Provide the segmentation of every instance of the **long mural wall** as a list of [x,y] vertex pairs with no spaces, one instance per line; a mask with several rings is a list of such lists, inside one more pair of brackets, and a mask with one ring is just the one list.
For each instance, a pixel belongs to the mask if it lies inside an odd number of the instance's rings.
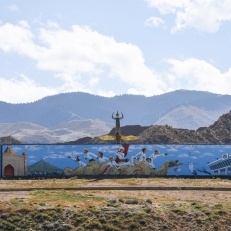
[[222,175],[231,175],[231,145],[163,145],[125,144],[121,145],[117,144],[112,145],[102,144],[95,145],[4,145],[1,146],[1,177],[16,176],[57,176],[92,175],[139,175],[162,176],[170,175],[175,176],[188,175],[193,176],[201,175],[205,176]]

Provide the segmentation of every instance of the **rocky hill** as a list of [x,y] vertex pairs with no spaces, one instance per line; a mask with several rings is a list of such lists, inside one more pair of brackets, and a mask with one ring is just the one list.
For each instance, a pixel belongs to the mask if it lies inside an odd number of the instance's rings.
[[196,144],[197,143],[201,143],[224,144],[231,143],[231,110],[230,112],[221,116],[215,123],[210,126],[206,128],[202,128],[197,130],[179,129],[173,128],[169,126],[161,126],[155,125],[150,127],[140,134],[140,138],[139,143],[174,143],[178,144],[183,143],[187,144],[192,143]]
[[228,113],[223,115],[213,124],[207,128],[202,130],[200,133],[205,137],[211,142],[215,142],[219,141],[222,143],[231,143],[231,111]]
[[18,140],[13,137],[9,136],[5,137],[0,137],[0,144],[22,144],[22,142]]
[[[121,129],[121,134],[124,134],[122,135],[127,136],[132,135],[137,136],[150,127],[151,126],[147,126],[133,125],[125,125],[127,126],[122,126]],[[115,135],[115,128],[113,128],[109,133],[108,135]]]

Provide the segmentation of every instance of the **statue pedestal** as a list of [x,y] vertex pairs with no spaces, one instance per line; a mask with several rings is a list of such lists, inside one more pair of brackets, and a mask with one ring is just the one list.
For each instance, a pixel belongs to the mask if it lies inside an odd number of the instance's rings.
[[122,134],[118,133],[114,136],[116,137],[116,142],[117,144],[121,143],[121,135]]

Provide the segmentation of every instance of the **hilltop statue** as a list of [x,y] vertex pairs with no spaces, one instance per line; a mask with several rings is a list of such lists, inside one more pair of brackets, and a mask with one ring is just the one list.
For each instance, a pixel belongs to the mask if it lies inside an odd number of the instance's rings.
[[120,124],[120,120],[124,118],[122,111],[121,114],[123,116],[119,117],[119,114],[117,110],[116,117],[114,117],[114,113],[113,111],[112,118],[112,119],[116,120],[115,133],[116,139],[116,143],[120,143],[121,141],[121,135]]

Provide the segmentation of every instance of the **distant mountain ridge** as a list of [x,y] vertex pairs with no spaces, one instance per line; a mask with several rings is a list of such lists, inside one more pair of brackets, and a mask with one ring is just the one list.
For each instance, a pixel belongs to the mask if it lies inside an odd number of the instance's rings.
[[81,138],[87,136],[93,137],[106,134],[112,129],[114,125],[100,120],[73,120],[75,121],[70,121],[66,123],[63,123],[49,129],[35,124],[26,122],[22,122],[11,124],[0,124],[0,137],[11,136],[19,140],[24,143],[40,144],[53,143],[61,143]]
[[125,118],[121,121],[121,125],[136,125],[149,126],[153,124],[166,124],[180,128],[196,129],[199,127],[207,126],[215,121],[221,115],[228,112],[231,108],[231,95],[220,95],[207,92],[179,90],[160,95],[149,97],[134,95],[123,95],[110,98],[92,95],[87,93],[66,93],[47,97],[32,103],[18,104],[11,104],[0,101],[0,123],[4,124],[0,130],[8,123],[29,122],[43,127],[50,128],[57,126],[62,123],[65,123],[74,120],[81,120],[98,119],[108,123],[112,123],[111,114],[116,111],[123,112]]

